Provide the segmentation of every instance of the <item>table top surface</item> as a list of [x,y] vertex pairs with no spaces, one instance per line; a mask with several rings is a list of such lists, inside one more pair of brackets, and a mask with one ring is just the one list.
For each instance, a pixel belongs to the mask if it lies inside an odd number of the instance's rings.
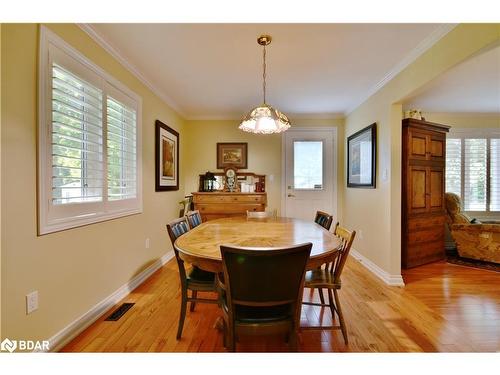
[[287,247],[308,242],[313,244],[310,257],[312,259],[325,257],[336,252],[340,244],[340,240],[330,232],[313,221],[308,221],[299,219],[279,217],[269,218],[249,218],[243,216],[220,219],[205,222],[178,238],[175,242],[176,247],[182,255],[187,255],[190,259],[197,258],[202,258],[215,261],[221,261],[220,244],[248,247]]

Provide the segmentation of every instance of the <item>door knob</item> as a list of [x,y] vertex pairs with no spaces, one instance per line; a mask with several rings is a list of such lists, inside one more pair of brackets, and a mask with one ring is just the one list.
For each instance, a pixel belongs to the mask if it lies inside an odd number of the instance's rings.
[[296,196],[292,194],[288,194],[288,197],[294,197]]

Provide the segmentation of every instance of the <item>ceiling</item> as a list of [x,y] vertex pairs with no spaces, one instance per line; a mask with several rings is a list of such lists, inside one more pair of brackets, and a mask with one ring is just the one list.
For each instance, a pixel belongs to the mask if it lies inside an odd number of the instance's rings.
[[92,24],[81,27],[97,40],[176,110],[187,119],[215,119],[238,118],[262,101],[262,48],[256,42],[256,38],[263,33],[271,34],[273,41],[267,52],[267,102],[293,117],[323,117],[348,113],[449,31],[453,25],[433,24]]
[[415,95],[405,101],[404,109],[417,108],[427,112],[462,112],[485,113],[500,113],[500,45],[474,56],[443,74],[422,89]]

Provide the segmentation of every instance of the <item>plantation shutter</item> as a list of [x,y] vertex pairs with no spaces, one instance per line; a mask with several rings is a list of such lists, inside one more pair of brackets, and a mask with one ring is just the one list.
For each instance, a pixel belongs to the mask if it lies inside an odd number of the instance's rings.
[[447,139],[446,142],[446,192],[456,193],[458,196],[462,196],[461,189],[461,167],[462,163],[461,156],[461,149],[462,139]]
[[52,63],[52,100],[51,144],[52,156],[52,205],[62,205],[71,203],[94,202],[103,201],[103,145],[102,90],[71,73],[58,64]]
[[500,211],[500,138],[492,138],[490,141],[490,211]]
[[137,198],[137,114],[136,110],[128,106],[111,96],[107,96],[107,161],[108,173],[107,177],[108,189],[108,200],[113,201]]
[[465,138],[464,157],[464,211],[486,211],[487,195],[487,183],[486,179],[487,175],[487,139],[477,139]]

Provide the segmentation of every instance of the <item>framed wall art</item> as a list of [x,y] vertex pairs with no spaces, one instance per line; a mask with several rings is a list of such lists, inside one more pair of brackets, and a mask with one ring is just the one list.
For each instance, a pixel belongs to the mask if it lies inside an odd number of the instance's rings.
[[247,143],[217,143],[217,169],[223,169],[230,166],[240,169],[248,169],[247,160],[247,155],[248,157],[247,148],[248,150]]
[[156,120],[155,125],[155,191],[170,191],[179,190],[179,133],[159,120]]
[[347,186],[355,188],[376,188],[376,123],[374,123],[369,126],[355,133],[347,138]]

